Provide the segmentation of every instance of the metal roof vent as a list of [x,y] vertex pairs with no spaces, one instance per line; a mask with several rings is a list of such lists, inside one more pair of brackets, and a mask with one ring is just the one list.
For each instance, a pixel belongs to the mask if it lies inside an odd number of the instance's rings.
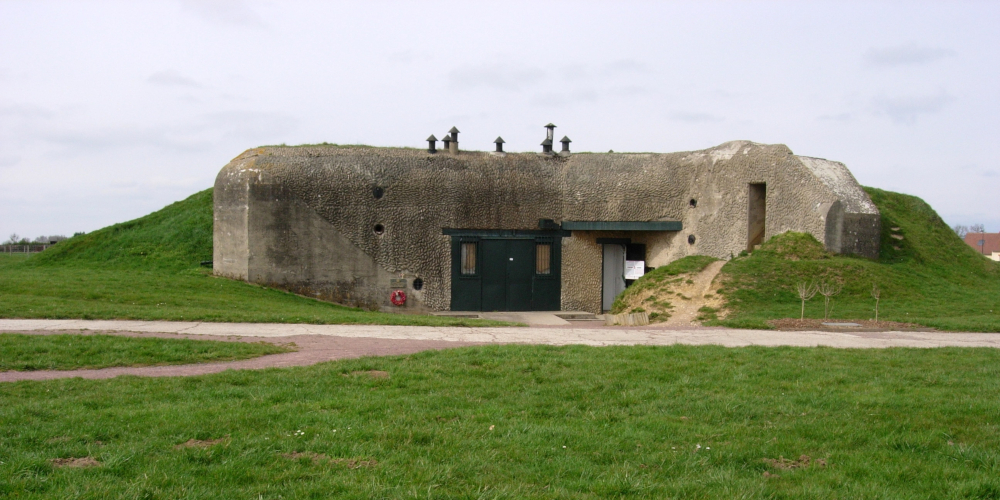
[[458,154],[458,138],[459,130],[454,126],[448,131],[451,135],[450,148],[450,152],[453,154]]
[[546,139],[541,143],[542,147],[542,154],[553,155],[554,134],[554,130],[556,127],[556,125],[550,123],[544,126],[547,129],[546,134]]

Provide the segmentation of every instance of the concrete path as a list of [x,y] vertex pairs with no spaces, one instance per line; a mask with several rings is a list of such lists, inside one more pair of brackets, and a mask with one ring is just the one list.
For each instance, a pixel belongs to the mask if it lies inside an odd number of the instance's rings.
[[295,342],[298,352],[264,356],[248,360],[186,365],[139,367],[121,367],[91,370],[0,372],[0,382],[80,377],[90,379],[102,379],[125,375],[148,376],[185,376],[215,373],[230,369],[254,369],[310,365],[325,361],[369,356],[406,354],[427,350],[474,345],[515,343],[561,345],[578,344],[594,346],[623,345],[670,345],[674,344],[736,346],[827,346],[844,348],[931,347],[955,346],[1000,348],[1000,334],[921,332],[845,332],[741,330],[700,327],[678,328],[656,327],[608,327],[588,322],[566,326],[489,328],[338,325],[213,323],[148,321],[57,320],[22,320],[0,319],[0,332],[37,334],[41,335],[67,333],[87,334],[106,333],[117,335],[204,339],[249,342],[265,340],[276,343]]
[[137,321],[0,319],[0,331],[86,330],[195,335],[277,338],[305,335],[317,335],[354,338],[482,343],[513,343],[563,345],[578,344],[594,346],[621,345],[670,345],[675,344],[736,346],[826,346],[846,348],[929,347],[957,346],[966,347],[1000,347],[1000,334],[936,332],[858,332],[743,330],[709,327],[670,328],[666,327],[609,327],[601,325],[577,325],[546,327],[505,327],[495,328],[356,325],[268,324],[193,322]]
[[[0,382],[11,382],[25,380],[47,380],[61,378],[105,379],[125,375],[156,377],[187,376],[215,373],[227,370],[258,369],[313,365],[321,362],[370,356],[381,356],[409,354],[423,351],[477,345],[472,343],[425,340],[413,340],[350,338],[318,335],[296,335],[266,339],[271,343],[280,344],[295,343],[296,352],[268,355],[245,360],[191,364],[138,367],[114,367],[99,369],[17,371],[0,371]],[[41,335],[66,333],[79,334],[97,334],[150,337],[183,338],[237,342],[258,342],[263,339],[256,337],[224,337],[209,335],[187,335],[179,334],[92,331],[28,330],[18,331],[0,330],[12,333],[24,333]]]

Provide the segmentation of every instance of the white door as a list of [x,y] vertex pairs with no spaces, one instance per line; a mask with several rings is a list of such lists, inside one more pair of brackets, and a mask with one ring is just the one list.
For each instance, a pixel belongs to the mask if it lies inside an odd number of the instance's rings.
[[618,244],[605,244],[603,247],[603,282],[602,305],[603,312],[611,309],[616,296],[625,290],[625,281],[624,277],[625,269],[625,246]]

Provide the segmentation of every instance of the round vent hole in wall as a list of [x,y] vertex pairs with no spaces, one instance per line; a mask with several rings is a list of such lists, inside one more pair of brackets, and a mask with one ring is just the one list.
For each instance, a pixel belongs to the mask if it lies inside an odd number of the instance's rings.
[[413,289],[418,291],[422,289],[423,285],[423,280],[420,278],[416,278],[412,281],[412,285]]
[[381,224],[375,224],[373,230],[375,234],[379,235],[383,234],[385,229],[383,225]]
[[373,195],[375,199],[381,199],[384,195],[384,188],[379,186],[375,186],[372,190]]
[[694,209],[697,205],[697,200],[692,198],[689,202],[689,206]]
[[696,239],[695,234],[694,236],[693,234],[688,236],[688,243],[693,245],[695,243]]

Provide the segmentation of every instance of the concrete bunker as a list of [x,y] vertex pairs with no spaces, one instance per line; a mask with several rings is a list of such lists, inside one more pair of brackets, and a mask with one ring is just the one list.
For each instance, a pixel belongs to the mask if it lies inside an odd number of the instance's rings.
[[[642,273],[687,255],[700,254],[726,259],[784,231],[808,232],[835,252],[877,257],[880,233],[879,212],[842,163],[794,155],[786,146],[734,141],[706,150],[675,153],[568,153],[568,145],[558,154],[546,143],[540,153],[505,153],[495,140],[496,151],[458,151],[457,127],[447,133],[448,146],[437,150],[431,137],[422,149],[324,146],[254,148],[243,153],[219,171],[215,192],[215,274],[277,287],[331,301],[386,311],[423,312],[446,310],[607,310],[616,295]],[[405,292],[406,303],[395,306],[390,299],[394,291]],[[547,126],[546,141],[554,136]]]

